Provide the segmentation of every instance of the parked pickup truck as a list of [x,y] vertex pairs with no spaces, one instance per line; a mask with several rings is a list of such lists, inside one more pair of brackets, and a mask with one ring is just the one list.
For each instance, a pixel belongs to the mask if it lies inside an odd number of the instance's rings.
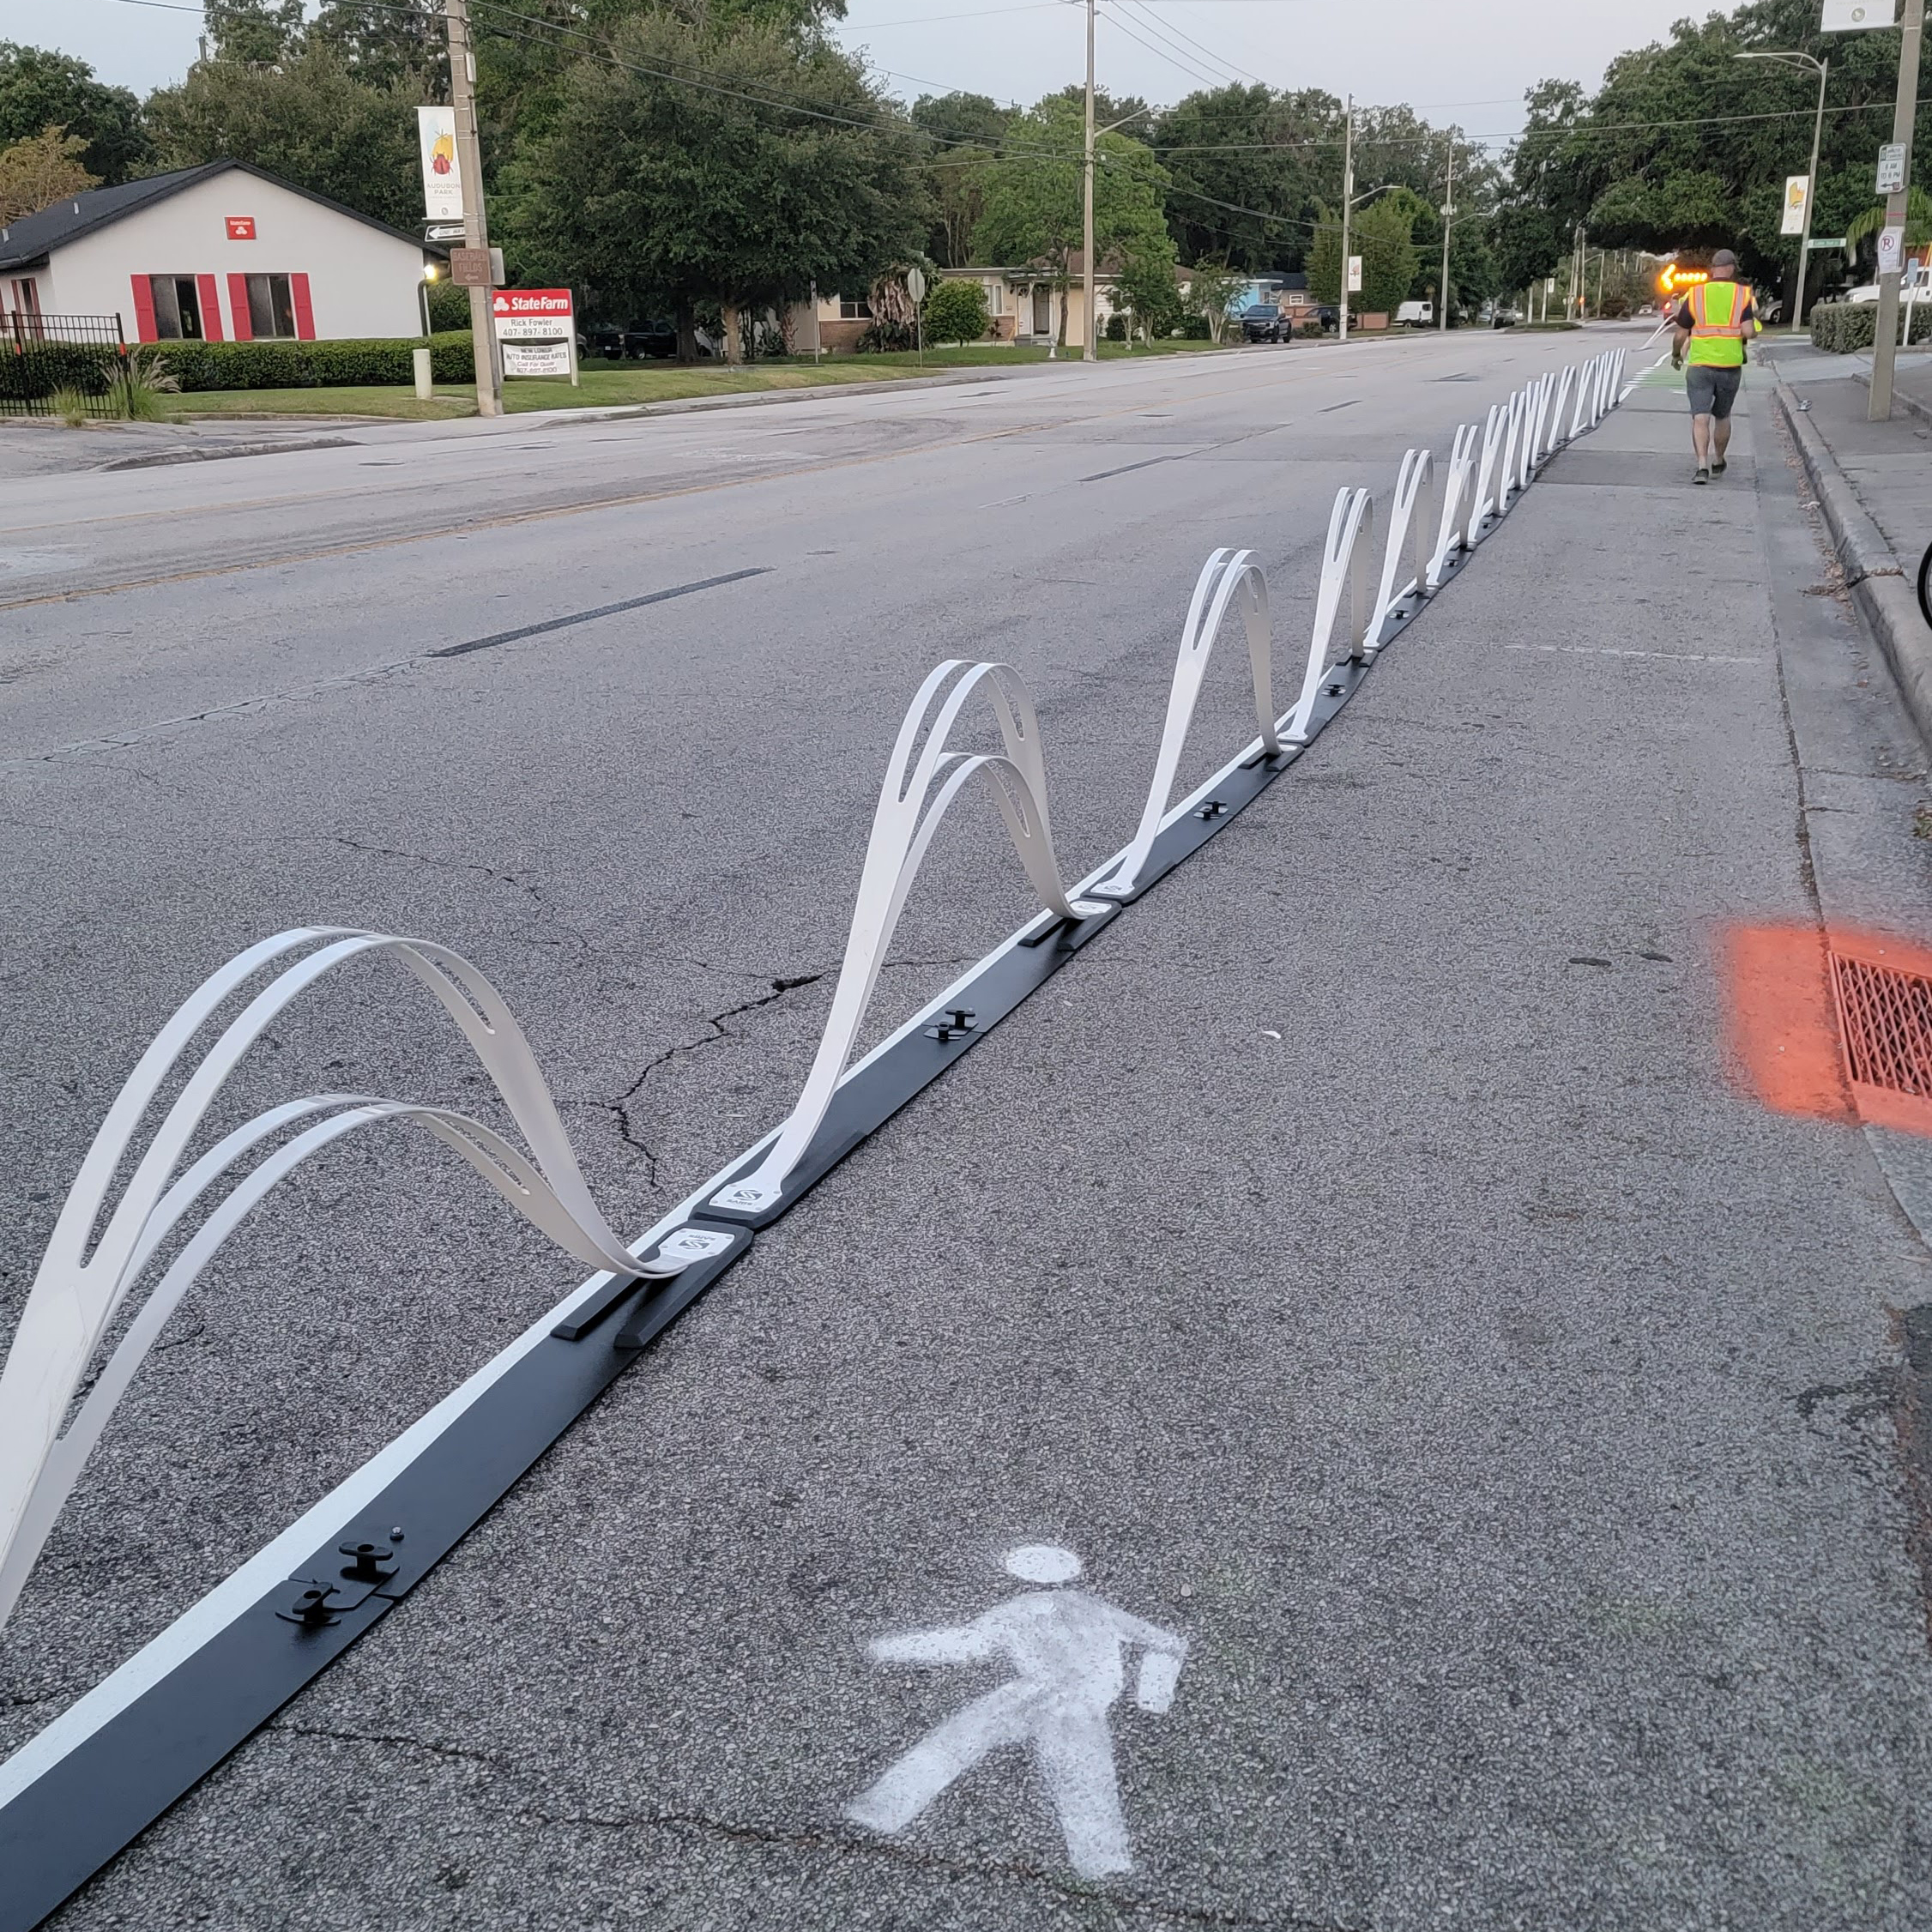
[[1423,328],[1433,326],[1434,321],[1433,304],[1426,300],[1409,300],[1398,305],[1394,319],[1397,326]]
[[1252,342],[1265,341],[1280,342],[1290,340],[1289,325],[1276,305],[1270,303],[1257,303],[1245,309],[1241,316],[1241,329],[1246,340]]

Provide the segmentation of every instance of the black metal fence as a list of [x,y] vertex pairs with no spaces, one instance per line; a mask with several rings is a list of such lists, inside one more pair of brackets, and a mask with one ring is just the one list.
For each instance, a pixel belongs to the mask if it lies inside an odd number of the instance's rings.
[[126,371],[129,353],[118,316],[39,315],[15,311],[0,319],[0,415],[39,415],[73,414],[104,419],[117,415],[115,380]]

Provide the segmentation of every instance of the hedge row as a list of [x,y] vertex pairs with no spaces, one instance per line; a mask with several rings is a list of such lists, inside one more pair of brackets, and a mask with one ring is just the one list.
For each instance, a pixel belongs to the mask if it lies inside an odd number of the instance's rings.
[[[1827,303],[1813,309],[1810,319],[1811,341],[1814,347],[1831,353],[1847,353],[1872,347],[1875,344],[1878,306],[1876,303]],[[1932,339],[1932,299],[1921,299],[1912,308],[1911,340],[1915,342]],[[1904,341],[1904,307],[1901,304],[1900,341]]]
[[[414,379],[413,351],[426,345],[422,338],[219,343],[172,341],[151,346],[160,365],[186,391],[409,384]],[[95,395],[104,391],[118,363],[118,351],[111,346],[47,341],[27,344],[23,352],[0,355],[0,397],[39,399],[65,385]],[[434,380],[446,383],[468,383],[474,377],[471,335],[462,330],[428,337]]]

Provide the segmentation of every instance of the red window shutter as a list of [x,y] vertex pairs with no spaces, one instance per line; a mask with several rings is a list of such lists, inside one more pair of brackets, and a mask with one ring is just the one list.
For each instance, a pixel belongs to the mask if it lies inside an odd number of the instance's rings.
[[233,339],[239,343],[252,341],[252,328],[246,274],[230,273],[227,280]]
[[138,341],[143,343],[151,343],[157,340],[155,317],[150,278],[142,274],[130,276],[133,305],[136,321]]
[[215,276],[211,274],[197,275],[196,279],[202,314],[203,339],[211,343],[223,341],[224,336]]
[[303,341],[315,340],[315,329],[309,278],[305,272],[291,275],[291,289],[298,338]]

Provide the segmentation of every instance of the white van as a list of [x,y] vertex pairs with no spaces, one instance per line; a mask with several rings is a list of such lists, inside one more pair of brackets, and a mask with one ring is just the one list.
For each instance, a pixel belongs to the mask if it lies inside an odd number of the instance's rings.
[[1423,300],[1411,300],[1402,303],[1398,307],[1394,318],[1396,326],[1422,327],[1434,326],[1433,302]]

